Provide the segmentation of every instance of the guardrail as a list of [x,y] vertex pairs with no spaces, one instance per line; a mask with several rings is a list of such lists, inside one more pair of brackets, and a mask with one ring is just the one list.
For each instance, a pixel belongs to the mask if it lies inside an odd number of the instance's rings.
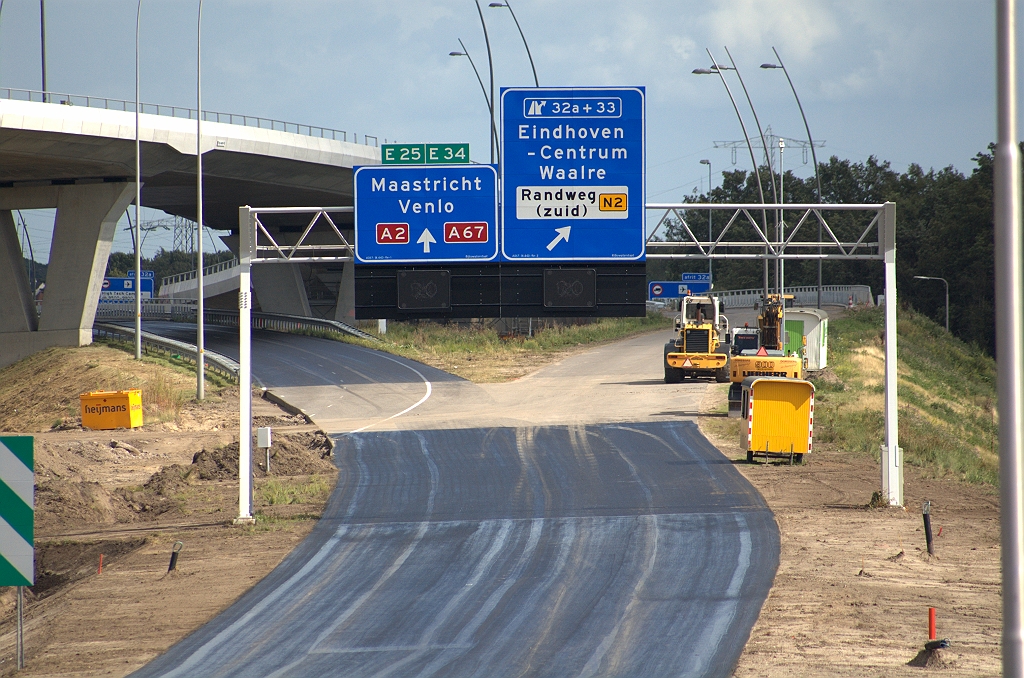
[[[203,121],[233,124],[298,134],[311,137],[328,138],[339,141],[349,141],[347,131],[245,115],[203,110]],[[95,96],[10,88],[0,88],[0,98],[43,103],[57,103],[72,106],[81,106],[128,112],[135,112],[135,102],[131,101]],[[143,113],[196,120],[196,109],[142,102],[139,109]],[[364,145],[379,147],[378,137],[371,135],[363,135]],[[358,143],[359,134],[352,132],[352,143]]]
[[[298,330],[316,330],[344,334],[371,341],[381,341],[378,337],[341,322],[332,320],[312,318],[282,314],[275,314],[251,311],[251,325],[253,329],[263,329],[286,332]],[[235,310],[204,309],[204,317],[208,323],[213,324],[237,327],[239,312]]]
[[[194,363],[196,359],[197,349],[195,345],[166,338],[144,331],[142,335],[142,344],[145,349],[158,351],[179,357]],[[207,369],[218,373],[232,380],[238,381],[239,364],[224,355],[204,349],[204,363]],[[94,338],[98,336],[111,338],[117,340],[134,342],[135,334],[134,328],[120,326],[107,323],[95,323],[93,327],[93,334]]]
[[[282,314],[251,312],[252,328],[273,330],[277,331],[316,330],[343,334],[371,341],[381,341],[377,337],[345,323],[332,320]],[[168,320],[178,322],[195,322],[197,314],[196,304],[161,300],[143,300],[142,309],[143,320]],[[134,320],[135,314],[134,301],[115,301],[101,302],[97,307],[96,320]],[[216,309],[204,308],[204,319],[207,324],[238,327],[238,309]]]
[[[847,306],[852,296],[855,305],[875,305],[870,286],[864,285],[830,285],[822,287],[822,305]],[[762,287],[752,289],[714,291],[710,294],[722,299],[724,308],[733,308],[753,306],[759,304],[764,291]],[[794,295],[794,303],[801,306],[816,305],[817,301],[817,286],[801,286],[799,287],[785,287],[785,293]]]
[[[197,278],[196,270],[192,270],[171,276],[161,278],[161,287],[168,285]],[[233,259],[208,266],[203,269],[204,276],[209,275],[238,266],[238,258]]]

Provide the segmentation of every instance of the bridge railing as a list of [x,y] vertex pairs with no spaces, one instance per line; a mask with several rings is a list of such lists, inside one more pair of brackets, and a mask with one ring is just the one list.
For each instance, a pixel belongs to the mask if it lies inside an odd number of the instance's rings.
[[[203,110],[203,121],[231,124],[292,133],[306,136],[323,138],[359,144],[359,133],[247,115]],[[57,103],[72,106],[81,106],[128,112],[134,112],[136,102],[105,97],[9,88],[0,88],[0,98],[4,99],[48,103]],[[141,102],[140,109],[142,113],[188,119],[197,119],[197,110],[191,108]],[[362,145],[378,147],[379,141],[377,136],[364,134]]]
[[[827,285],[822,287],[821,301],[823,305],[838,306],[847,306],[851,300],[856,305],[864,305],[873,306],[874,302],[870,286],[864,285]],[[721,299],[725,308],[733,308],[752,307],[758,305],[764,292],[763,288],[752,289],[713,291],[711,294]],[[817,303],[817,286],[785,287],[785,293],[794,295],[794,304],[798,306],[811,306]]]
[[[163,277],[161,281],[161,287],[197,278],[195,270],[185,272],[171,276]],[[204,276],[209,275],[229,269],[238,266],[238,258],[233,259],[208,266],[203,269]]]

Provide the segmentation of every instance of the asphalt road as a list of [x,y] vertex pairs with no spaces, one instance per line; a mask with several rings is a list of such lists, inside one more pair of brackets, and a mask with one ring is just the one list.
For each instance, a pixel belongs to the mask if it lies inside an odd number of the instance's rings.
[[[223,613],[138,672],[136,676],[729,676],[768,592],[778,563],[779,539],[773,517],[756,491],[700,434],[692,420],[707,385],[691,381],[675,387],[660,382],[662,335],[650,335],[582,354],[510,384],[477,386],[417,363],[338,342],[272,333],[255,333],[253,370],[267,386],[305,409],[337,442],[338,485],[314,532],[268,576]],[[231,331],[210,327],[206,346],[230,356],[238,353]],[[188,339],[189,327],[153,324],[146,329]]]

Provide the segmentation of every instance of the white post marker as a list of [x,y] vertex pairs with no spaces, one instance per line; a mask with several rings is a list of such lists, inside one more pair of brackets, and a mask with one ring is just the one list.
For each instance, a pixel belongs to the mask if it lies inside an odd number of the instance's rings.
[[257,446],[265,450],[266,455],[265,466],[266,475],[270,475],[270,464],[271,432],[271,427],[259,427],[257,430]]
[[251,267],[254,250],[253,240],[255,233],[254,216],[247,205],[239,208],[239,398],[240,403],[239,442],[239,516],[234,520],[235,524],[251,524],[255,522],[252,513],[252,480],[251,457],[252,429],[251,371]]
[[29,436],[0,437],[0,586],[18,586],[17,599],[16,657],[18,669],[24,668],[23,635],[23,604],[22,587],[34,585],[34,481],[33,437]]

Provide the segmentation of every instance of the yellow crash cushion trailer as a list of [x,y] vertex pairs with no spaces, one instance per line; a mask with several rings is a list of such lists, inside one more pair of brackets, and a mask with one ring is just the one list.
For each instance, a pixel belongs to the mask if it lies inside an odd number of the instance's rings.
[[749,377],[742,382],[742,415],[749,425],[742,436],[741,443],[747,451],[747,461],[752,462],[755,455],[765,455],[766,464],[769,456],[789,457],[791,465],[794,461],[801,463],[805,454],[811,453],[813,432],[814,388],[812,383],[806,380],[774,377]]

